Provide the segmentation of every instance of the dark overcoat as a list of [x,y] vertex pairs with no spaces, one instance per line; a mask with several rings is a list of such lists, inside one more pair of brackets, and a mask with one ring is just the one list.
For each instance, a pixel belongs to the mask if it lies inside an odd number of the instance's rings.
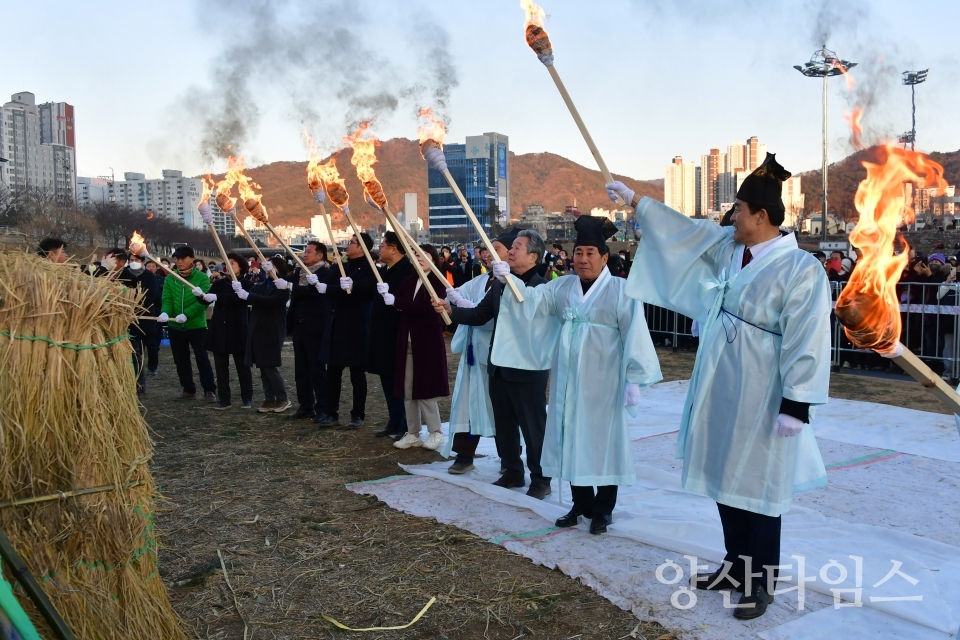
[[[400,321],[397,333],[394,394],[398,397],[404,397],[405,370],[408,340],[412,347],[414,377],[412,391],[412,399],[426,399],[449,396],[449,390],[446,345],[443,334],[444,321],[433,307],[430,296],[422,285],[417,291],[418,276],[412,274],[403,281],[395,295],[395,305],[400,312]],[[445,298],[445,284],[431,274],[429,280],[440,298]]]
[[245,366],[270,367],[278,367],[282,365],[281,353],[286,331],[286,304],[289,297],[289,290],[280,290],[275,287],[272,280],[253,285],[248,300],[251,309],[250,314],[245,362]]

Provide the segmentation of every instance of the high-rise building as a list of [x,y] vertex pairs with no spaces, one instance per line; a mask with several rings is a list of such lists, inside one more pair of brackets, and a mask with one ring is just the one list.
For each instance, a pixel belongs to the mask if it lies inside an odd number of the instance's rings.
[[[115,202],[137,210],[144,209],[192,228],[200,228],[203,224],[197,209],[200,203],[203,191],[202,180],[198,178],[184,178],[180,170],[162,170],[162,178],[148,180],[143,173],[125,172],[123,181],[106,180],[106,190],[98,188],[103,178],[78,178],[81,185],[77,199],[79,205],[84,206],[99,201]],[[210,203],[214,216],[215,226],[220,234],[233,235],[236,231],[233,219],[219,210],[211,199]]]
[[696,182],[697,171],[693,162],[683,162],[682,156],[676,156],[671,163],[666,167],[664,183],[664,201],[667,206],[692,218],[697,215]]
[[0,164],[0,183],[15,193],[24,193],[33,189],[40,189],[59,199],[74,201],[76,194],[75,123],[73,106],[63,102],[49,102],[37,106],[34,93],[21,92],[12,95],[0,112],[0,155],[9,161],[6,165]]
[[784,182],[781,197],[785,210],[785,220],[782,226],[786,228],[798,228],[802,220],[805,201],[805,197],[801,189],[801,176],[793,176]]
[[746,167],[746,147],[742,143],[734,142],[728,147],[726,157],[726,171],[732,173],[742,170]]
[[748,138],[745,146],[746,152],[746,171],[752,172],[763,163],[766,155],[767,145],[761,144],[756,136]]
[[708,155],[701,155],[701,184],[700,201],[701,215],[706,216],[710,212],[718,212],[720,202],[717,181],[719,175],[725,171],[726,156],[720,153],[719,149],[713,147]]
[[[509,217],[509,140],[507,136],[496,133],[486,133],[480,136],[468,136],[464,144],[445,144],[444,150],[449,171],[483,227],[489,234],[493,221],[491,213],[499,210],[501,218],[498,222],[504,224]],[[470,240],[477,241],[478,237],[466,214],[444,176],[430,166],[428,172],[428,215],[430,236],[436,242]]]

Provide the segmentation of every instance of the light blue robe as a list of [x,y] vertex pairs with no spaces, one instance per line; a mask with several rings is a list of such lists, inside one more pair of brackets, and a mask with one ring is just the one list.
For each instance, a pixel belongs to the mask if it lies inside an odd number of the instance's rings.
[[[535,288],[523,289],[526,301],[519,303],[508,293],[503,294],[498,322],[498,342],[501,327],[508,325],[514,330],[526,327],[530,344],[549,354],[552,361],[548,416],[541,460],[544,475],[564,479],[577,486],[632,485],[636,479],[623,393],[627,382],[647,386],[662,380],[658,359],[646,325],[642,304],[624,295],[625,280],[612,276],[606,268],[585,295],[579,277],[562,277]],[[558,340],[549,339],[559,331]]]
[[705,220],[694,220],[646,197],[636,207],[637,221],[642,234],[625,291],[633,298],[685,314],[701,323],[699,349],[686,400],[677,443],[677,457],[683,459],[683,487],[708,496],[720,503],[769,516],[778,516],[789,510],[794,492],[826,485],[826,472],[812,429],[807,425],[797,437],[775,437],[773,433],[782,398],[817,405],[827,403],[830,372],[830,294],[824,269],[812,255],[798,248],[794,235],[786,237],[730,278],[743,247],[733,240],[733,229]]
[[[454,433],[466,432],[485,437],[495,437],[495,428],[489,392],[489,376],[487,367],[494,322],[493,319],[484,325],[477,327],[462,325],[458,327],[451,341],[451,352],[463,354],[460,360],[453,394],[449,424],[449,435],[444,444],[442,454],[447,457],[451,455]],[[489,276],[481,275],[470,280],[457,290],[466,299],[478,304],[486,294],[485,286]],[[472,351],[474,364],[468,364],[468,351]]]

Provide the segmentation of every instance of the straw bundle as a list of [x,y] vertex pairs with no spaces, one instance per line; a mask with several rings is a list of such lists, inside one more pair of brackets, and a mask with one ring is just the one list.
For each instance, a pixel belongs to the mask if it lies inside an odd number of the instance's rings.
[[[75,635],[83,639],[186,638],[158,574],[152,506],[156,493],[147,465],[153,446],[137,404],[131,345],[125,336],[139,306],[136,292],[106,278],[94,278],[69,265],[57,265],[23,253],[0,253],[0,504],[0,525]],[[19,587],[14,590],[42,635],[47,625]],[[72,491],[83,495],[10,506],[11,502]],[[80,490],[101,488],[89,494]]]

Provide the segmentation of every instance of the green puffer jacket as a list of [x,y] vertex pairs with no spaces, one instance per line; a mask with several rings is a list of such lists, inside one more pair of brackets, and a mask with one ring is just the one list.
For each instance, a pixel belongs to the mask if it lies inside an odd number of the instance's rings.
[[[168,329],[173,330],[185,330],[207,328],[206,316],[207,306],[203,305],[193,293],[174,276],[168,275],[164,280],[162,298],[161,311],[169,316]],[[187,280],[207,293],[211,287],[208,275],[194,268]],[[174,318],[181,313],[187,317],[187,322],[183,324],[174,322]]]

